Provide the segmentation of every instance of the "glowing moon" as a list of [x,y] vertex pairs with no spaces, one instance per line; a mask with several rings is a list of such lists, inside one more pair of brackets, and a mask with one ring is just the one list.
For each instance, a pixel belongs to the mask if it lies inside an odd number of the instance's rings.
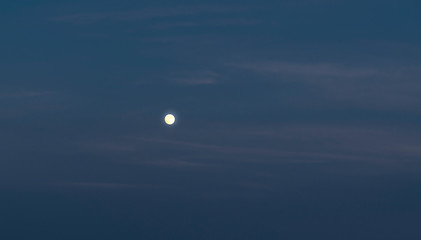
[[167,114],[165,117],[165,119],[164,119],[166,124],[170,125],[174,124],[175,120],[175,116],[171,114]]

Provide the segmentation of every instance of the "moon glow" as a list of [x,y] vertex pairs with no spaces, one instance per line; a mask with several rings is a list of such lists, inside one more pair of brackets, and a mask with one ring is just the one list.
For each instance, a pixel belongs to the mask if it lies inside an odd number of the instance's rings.
[[171,125],[175,123],[175,116],[171,114],[168,114],[166,115],[164,120],[167,125]]

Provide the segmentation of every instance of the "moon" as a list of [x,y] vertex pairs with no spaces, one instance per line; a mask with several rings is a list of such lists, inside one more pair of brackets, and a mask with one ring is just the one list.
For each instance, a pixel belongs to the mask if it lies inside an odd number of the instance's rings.
[[164,119],[164,120],[167,125],[171,125],[175,123],[175,116],[171,114],[167,114]]

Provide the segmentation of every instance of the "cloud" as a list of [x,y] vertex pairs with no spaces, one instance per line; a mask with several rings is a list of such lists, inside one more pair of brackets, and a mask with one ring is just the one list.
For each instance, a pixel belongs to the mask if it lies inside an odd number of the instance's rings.
[[64,107],[57,101],[53,101],[52,97],[56,97],[56,92],[50,91],[30,91],[5,91],[0,93],[0,99],[4,99],[7,104],[3,104],[0,108],[0,118],[9,118],[18,117],[32,112],[58,110]]
[[215,84],[216,82],[216,80],[212,78],[186,78],[182,79],[175,79],[174,81],[180,84],[185,85],[206,85]]
[[62,16],[58,16],[51,18],[51,20],[61,22],[66,22],[74,24],[91,24],[96,23],[102,21],[118,21],[116,22],[135,21],[157,18],[163,18],[185,16],[193,16],[205,14],[220,13],[225,13],[235,11],[241,8],[234,8],[222,6],[190,6],[188,7],[162,8],[158,8],[143,10],[126,11],[118,12],[89,13],[68,15]]
[[296,63],[276,61],[268,62],[263,61],[253,63],[233,64],[228,66],[245,71],[268,80],[283,82],[294,82],[301,83],[303,87],[311,88],[317,93],[313,102],[319,101],[320,105],[327,104],[335,104],[335,102],[340,102],[346,106],[354,106],[387,110],[413,110],[421,106],[421,98],[416,90],[421,88],[421,82],[417,80],[421,77],[420,67],[411,65],[405,66],[401,64],[367,64],[363,67],[353,65],[326,63]]
[[261,131],[256,129],[247,132],[258,139],[266,139],[266,141],[270,141],[292,146],[296,149],[301,146],[302,150],[311,151],[316,149],[320,154],[327,153],[334,155],[339,152],[340,155],[349,156],[349,159],[360,160],[364,159],[368,161],[380,163],[394,163],[417,160],[414,156],[418,153],[421,145],[421,139],[414,131],[401,128],[367,124],[362,126],[360,125],[317,124],[294,124],[283,126],[271,126],[261,127]]
[[413,142],[400,145],[397,149],[397,150],[405,155],[413,157],[421,157],[421,141],[419,141],[418,144],[417,144]]
[[55,183],[50,185],[54,186],[67,187],[88,188],[93,188],[114,189],[135,189],[139,188],[156,189],[161,189],[169,187],[164,185],[148,184],[129,184],[121,183],[99,182],[63,182],[61,183]]
[[157,159],[150,161],[145,161],[140,164],[147,165],[152,165],[162,167],[176,167],[189,168],[191,167],[198,168],[198,167],[207,169],[214,168],[216,165],[209,162],[197,161],[200,159],[197,157],[193,159],[186,158],[182,159],[172,159],[174,158],[166,159]]
[[133,144],[120,142],[114,143],[116,142],[84,142],[82,143],[77,143],[77,145],[81,147],[85,150],[96,152],[131,152],[136,151],[136,147]]
[[263,23],[261,20],[241,18],[223,17],[225,18],[213,18],[205,20],[196,19],[195,21],[172,21],[156,23],[151,27],[159,29],[180,28],[190,28],[194,27],[213,26],[223,27],[236,26],[255,26]]
[[190,72],[179,72],[171,74],[172,75],[168,78],[171,78],[173,82],[183,85],[209,85],[217,83],[217,79],[219,76],[219,74],[215,72],[211,71],[192,71]]
[[[175,140],[156,138],[140,138],[139,136],[138,140],[146,142],[156,143],[160,144],[160,148],[165,147],[161,144],[166,144],[185,147],[192,151],[197,150],[206,151],[209,153],[215,153],[233,155],[242,155],[247,157],[238,159],[233,157],[233,161],[254,162],[278,163],[293,162],[297,163],[302,162],[317,162],[329,160],[366,161],[366,160],[375,161],[380,160],[375,157],[360,156],[359,154],[353,154],[351,153],[347,154],[323,152],[324,151],[309,151],[309,149],[303,149],[300,151],[286,151],[270,148],[248,147],[244,147],[225,145],[220,145],[192,142],[179,140]],[[218,155],[218,158],[220,159],[224,156]]]
[[244,64],[240,64],[235,66],[242,68],[261,73],[271,74],[286,75],[291,75],[307,77],[321,77],[350,78],[354,78],[376,76],[382,73],[379,70],[371,68],[356,68],[348,67],[325,63],[305,64],[294,63],[280,62],[263,62],[265,63]]
[[50,91],[24,91],[22,92],[16,92],[4,93],[0,93],[0,97],[21,98],[40,97],[47,96],[54,94],[56,92]]

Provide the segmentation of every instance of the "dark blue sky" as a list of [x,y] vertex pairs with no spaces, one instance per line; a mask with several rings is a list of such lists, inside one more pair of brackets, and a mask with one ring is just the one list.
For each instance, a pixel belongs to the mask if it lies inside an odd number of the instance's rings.
[[[64,1],[9,1],[0,3],[0,239],[230,239],[406,239],[420,239],[421,205],[421,81],[421,1],[362,0],[194,1]],[[173,112],[177,118],[176,126],[168,127],[161,122],[166,112]]]

